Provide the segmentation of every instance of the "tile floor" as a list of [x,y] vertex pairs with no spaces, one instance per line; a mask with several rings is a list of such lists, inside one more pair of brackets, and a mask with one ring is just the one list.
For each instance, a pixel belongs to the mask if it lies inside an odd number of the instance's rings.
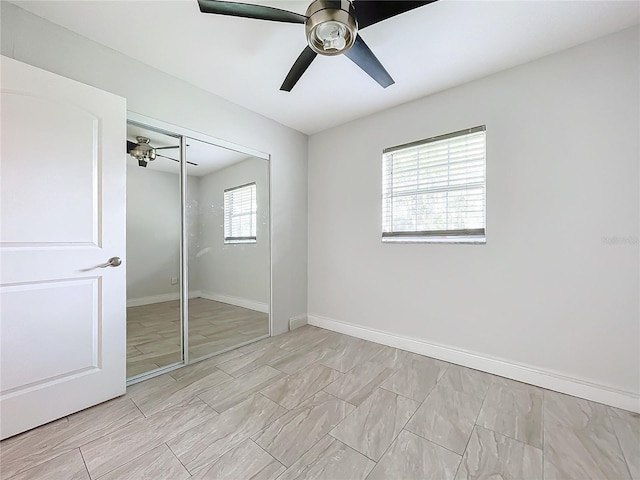
[[416,479],[640,479],[640,416],[631,413],[306,325],[292,332],[255,343],[130,387],[125,396],[67,417],[0,443],[0,479],[82,479],[232,479],[327,479],[331,480]]

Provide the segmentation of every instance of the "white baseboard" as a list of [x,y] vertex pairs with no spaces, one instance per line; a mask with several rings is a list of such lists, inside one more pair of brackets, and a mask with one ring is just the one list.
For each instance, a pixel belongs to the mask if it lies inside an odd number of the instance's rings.
[[[180,292],[171,292],[173,293],[162,294],[137,298],[133,299],[127,300],[127,307],[141,306],[146,305],[171,301],[180,300]],[[189,294],[189,298],[196,298],[201,296],[201,292],[197,291],[190,291]]]
[[179,300],[180,296],[180,292],[173,292],[169,293],[149,296],[136,298],[127,300],[127,307],[131,307],[140,306],[170,301]]
[[289,318],[289,329],[290,331],[308,324],[307,314],[305,314]]
[[316,315],[308,314],[308,324],[348,335],[460,365],[548,389],[630,411],[640,413],[640,394],[624,391],[585,380],[508,361],[473,352],[442,345],[435,344],[416,339],[356,325]]
[[[211,300],[229,304],[245,308],[264,313],[269,313],[269,308],[268,303],[259,302],[247,299],[208,292],[196,291],[189,292],[189,299],[200,297]],[[147,305],[164,302],[179,300],[180,296],[179,292],[171,292],[173,293],[162,294],[131,299],[127,301],[127,307],[131,307]]]
[[230,295],[201,291],[198,296],[210,300],[216,301],[233,305],[264,313],[269,313],[269,307],[268,303],[260,302],[254,300],[231,296]]

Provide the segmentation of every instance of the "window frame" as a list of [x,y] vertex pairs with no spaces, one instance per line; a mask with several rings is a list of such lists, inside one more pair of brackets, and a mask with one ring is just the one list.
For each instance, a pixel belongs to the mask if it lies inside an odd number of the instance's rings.
[[[224,244],[253,244],[257,243],[257,185],[255,181],[223,190],[223,240]],[[250,211],[237,214],[232,214],[228,212],[227,197],[228,193],[247,188],[252,186],[254,191],[252,196],[255,198],[255,211],[252,206]],[[250,215],[252,224],[250,229],[256,234],[252,236],[227,236],[228,217],[235,218]],[[234,232],[228,232],[232,234]]]
[[[486,125],[478,126],[386,148],[383,150],[382,161],[382,226],[381,242],[386,243],[451,243],[486,244],[487,220],[486,216],[487,200],[487,188],[486,169],[487,165],[486,150]],[[483,165],[482,173],[483,207],[482,213],[483,223],[483,228],[463,229],[432,230],[398,231],[384,231],[387,227],[388,204],[394,197],[393,192],[387,193],[388,184],[390,179],[392,184],[393,174],[388,175],[387,156],[388,154],[453,138],[474,134],[479,132],[483,133]],[[448,186],[441,189],[445,192],[449,192],[461,189]]]

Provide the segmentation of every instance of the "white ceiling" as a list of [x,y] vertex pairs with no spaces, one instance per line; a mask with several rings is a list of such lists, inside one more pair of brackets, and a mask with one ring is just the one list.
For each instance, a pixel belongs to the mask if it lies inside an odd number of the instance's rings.
[[[488,75],[623,29],[639,23],[640,1],[464,1],[442,0],[381,22],[361,31],[363,38],[395,80],[395,84],[384,90],[344,56],[317,57],[290,94],[278,90],[288,71],[306,44],[303,25],[273,22],[200,13],[196,0],[159,1],[155,0],[131,1],[73,0],[15,1],[16,5],[147,64],[302,132],[309,134]],[[309,1],[255,0],[251,2],[304,13]]]

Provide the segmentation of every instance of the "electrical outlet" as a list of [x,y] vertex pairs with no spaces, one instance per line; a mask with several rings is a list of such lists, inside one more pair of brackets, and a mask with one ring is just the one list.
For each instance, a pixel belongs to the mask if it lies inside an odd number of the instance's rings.
[[171,285],[176,285],[178,282],[178,277],[171,277]]

